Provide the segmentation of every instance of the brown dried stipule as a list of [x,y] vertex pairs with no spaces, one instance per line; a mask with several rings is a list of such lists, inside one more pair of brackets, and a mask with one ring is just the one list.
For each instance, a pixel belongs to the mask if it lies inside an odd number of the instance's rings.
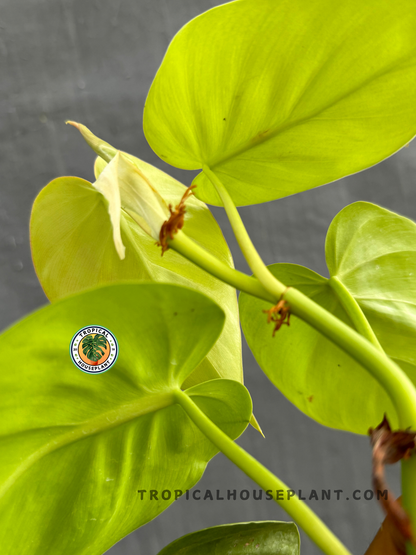
[[162,247],[162,251],[161,255],[163,256],[164,252],[169,249],[168,239],[174,239],[174,234],[184,227],[184,218],[186,211],[185,206],[185,202],[189,196],[193,194],[193,190],[197,185],[193,185],[188,187],[181,199],[174,209],[173,209],[171,204],[169,204],[170,217],[162,225],[159,236],[159,241],[155,244]]

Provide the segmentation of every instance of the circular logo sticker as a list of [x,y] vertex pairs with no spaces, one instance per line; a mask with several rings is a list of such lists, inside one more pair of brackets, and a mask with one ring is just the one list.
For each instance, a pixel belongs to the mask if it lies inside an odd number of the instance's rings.
[[115,337],[108,329],[101,326],[87,326],[80,329],[73,337],[70,344],[70,352],[71,358],[77,368],[86,373],[93,374],[97,374],[105,372],[111,368],[115,363],[117,359],[119,350],[118,343]]

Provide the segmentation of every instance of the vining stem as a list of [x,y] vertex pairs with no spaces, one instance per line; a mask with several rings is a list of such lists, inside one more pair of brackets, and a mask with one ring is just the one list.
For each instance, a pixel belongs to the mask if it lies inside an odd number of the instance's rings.
[[338,277],[332,276],[328,281],[330,286],[336,294],[338,299],[354,325],[359,334],[364,337],[380,350],[383,351],[383,350],[374,332],[357,302]]
[[179,230],[169,242],[169,247],[176,251],[189,260],[205,270],[209,273],[238,290],[243,291],[253,296],[274,303],[274,296],[265,289],[255,277],[252,277],[236,270],[220,260],[199,245],[180,230]]
[[216,176],[208,167],[204,166],[203,170],[214,185],[222,201],[239,244],[246,259],[255,276],[265,289],[274,296],[276,302],[282,297],[289,303],[291,312],[305,321],[341,348],[370,372],[380,383],[392,399],[400,421],[400,426],[404,429],[409,428],[416,429],[416,391],[411,381],[403,371],[377,347],[353,329],[299,291],[292,287],[288,288],[273,276],[258,254],[247,232],[236,208],[228,192]]
[[286,511],[324,553],[328,555],[351,555],[347,549],[310,508],[302,501],[277,477],[230,438],[211,421],[199,408],[185,392],[177,390],[176,399],[191,419],[201,431],[222,453],[265,491]]
[[[253,273],[266,290],[274,296],[276,301],[284,298],[289,304],[291,313],[299,317],[337,345],[359,363],[379,382],[391,399],[397,412],[400,429],[416,430],[416,389],[411,381],[398,365],[385,355],[374,336],[370,336],[369,326],[364,330],[364,321],[358,322],[358,312],[354,314],[353,321],[364,334],[367,339],[297,290],[291,287],[287,288],[273,276],[258,254],[245,228],[237,209],[226,188],[208,166],[204,166],[203,170],[219,194],[240,247]],[[412,525],[416,534],[416,457],[414,456],[402,462],[402,502],[411,519]],[[408,554],[416,555],[409,542],[407,549]],[[339,286],[337,293],[344,293]],[[337,288],[338,283],[331,284]]]

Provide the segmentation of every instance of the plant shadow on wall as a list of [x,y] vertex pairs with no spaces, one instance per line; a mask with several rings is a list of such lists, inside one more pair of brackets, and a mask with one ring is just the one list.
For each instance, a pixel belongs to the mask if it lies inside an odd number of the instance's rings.
[[[4,555],[101,555],[120,539],[157,516],[172,503],[173,497],[152,502],[137,495],[137,489],[183,491],[195,486],[210,459],[220,451],[275,499],[326,555],[348,555],[348,550],[296,494],[282,499],[276,492],[290,488],[234,442],[250,423],[260,431],[243,378],[239,323],[262,371],[295,406],[324,426],[372,436],[374,488],[385,488],[384,465],[402,461],[402,500],[382,499],[389,519],[367,553],[416,553],[416,459],[414,455],[416,423],[416,224],[375,204],[358,202],[344,208],[331,223],[325,245],[329,279],[293,263],[265,266],[244,227],[236,206],[262,203],[320,186],[378,163],[407,144],[416,134],[416,51],[414,45],[416,5],[409,0],[393,3],[383,0],[307,3],[297,0],[289,4],[260,0],[238,0],[211,10],[191,21],[174,37],[150,90],[144,111],[144,131],[151,146],[164,162],[183,169],[202,171],[188,188],[158,169],[105,143],[81,124],[71,122],[97,155],[94,184],[74,176],[55,179],[41,191],[33,206],[30,228],[33,260],[40,282],[52,304],[27,317],[0,336],[2,356],[16,371],[2,374],[2,454],[0,470],[1,544]],[[209,553],[299,554],[300,544],[296,524],[269,521],[226,525],[199,531],[176,540],[162,551],[163,555]],[[93,323],[111,331],[119,342],[119,356],[111,371],[95,376],[77,371],[70,361],[67,344],[75,331]],[[227,243],[205,203],[224,207],[253,277],[235,270]],[[83,344],[84,354],[97,368],[107,342],[96,335]],[[235,289],[241,291],[238,307]]]

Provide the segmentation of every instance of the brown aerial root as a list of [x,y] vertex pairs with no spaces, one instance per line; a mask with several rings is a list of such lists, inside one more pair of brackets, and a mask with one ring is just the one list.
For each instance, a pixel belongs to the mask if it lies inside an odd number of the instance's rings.
[[375,493],[382,491],[387,491],[387,496],[378,496],[381,506],[389,517],[391,522],[398,534],[402,536],[405,541],[411,541],[416,548],[416,539],[413,533],[410,519],[406,512],[398,500],[393,497],[387,486],[385,475],[385,464],[393,464],[403,459],[408,459],[413,454],[416,447],[416,433],[402,430],[392,432],[386,416],[385,417],[378,427],[374,429],[370,428],[369,433],[373,450],[372,459],[372,464],[373,486]]
[[290,325],[290,307],[287,301],[283,297],[286,292],[288,287],[281,296],[277,304],[270,309],[262,311],[268,315],[267,319],[267,323],[274,322],[275,324],[272,337],[274,337],[276,332],[280,329],[283,324]]
[[184,227],[184,217],[186,212],[185,205],[185,201],[193,194],[193,190],[197,185],[193,185],[188,187],[177,206],[173,209],[170,203],[168,207],[170,212],[170,218],[164,222],[161,228],[159,236],[159,241],[155,244],[162,247],[162,251],[161,255],[163,256],[164,252],[169,249],[168,242],[168,238],[172,240],[174,238],[174,234]]

